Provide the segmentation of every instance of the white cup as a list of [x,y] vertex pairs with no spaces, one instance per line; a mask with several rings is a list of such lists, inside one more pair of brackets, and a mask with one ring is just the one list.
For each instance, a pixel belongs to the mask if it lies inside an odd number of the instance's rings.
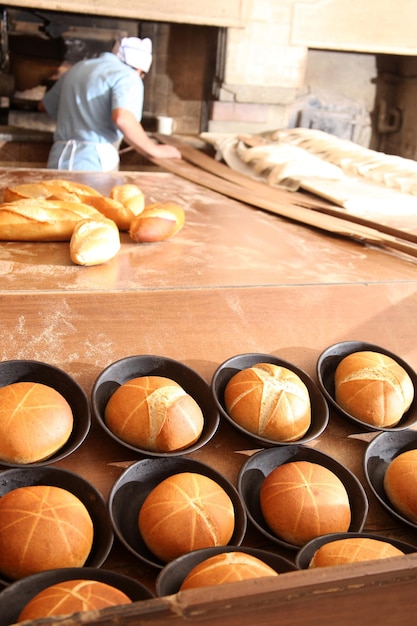
[[157,119],[157,129],[158,133],[164,134],[167,135],[171,135],[174,130],[175,126],[174,119],[170,117],[164,116],[158,116]]

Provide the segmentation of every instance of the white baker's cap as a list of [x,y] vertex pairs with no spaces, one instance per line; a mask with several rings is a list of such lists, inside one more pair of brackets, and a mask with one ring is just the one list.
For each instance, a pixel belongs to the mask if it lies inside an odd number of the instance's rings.
[[148,38],[141,39],[134,37],[121,38],[120,46],[117,52],[117,56],[126,64],[136,69],[142,69],[146,74],[149,70],[152,62],[152,41]]

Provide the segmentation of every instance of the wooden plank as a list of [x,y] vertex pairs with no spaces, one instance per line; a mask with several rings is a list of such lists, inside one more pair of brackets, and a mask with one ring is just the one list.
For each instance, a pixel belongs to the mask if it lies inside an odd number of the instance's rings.
[[[363,244],[369,244],[384,248],[390,248],[417,258],[417,246],[412,242],[407,242],[402,235],[403,231],[397,231],[395,236],[382,232],[379,228],[379,224],[372,222],[372,227],[349,220],[344,216],[332,215],[310,210],[292,202],[291,197],[294,192],[288,192],[288,194],[277,199],[269,193],[262,192],[245,187],[235,182],[236,178],[236,171],[232,176],[234,180],[229,180],[188,163],[184,160],[150,158],[152,162],[172,173],[234,199],[292,220],[331,234],[350,238]],[[166,141],[177,146],[184,155],[195,149],[188,146],[184,146],[176,139],[167,136]],[[215,162],[211,166],[212,171],[223,164],[211,160]],[[160,140],[165,141],[165,136],[156,135]]]
[[[156,138],[177,147],[181,152],[184,159],[197,166],[220,177],[240,185],[270,199],[273,199],[322,212],[381,232],[396,238],[403,239],[417,244],[417,235],[413,233],[371,220],[354,214],[348,213],[332,202],[330,197],[324,202],[300,192],[289,192],[284,189],[273,187],[262,181],[254,179],[240,172],[233,170],[222,162],[217,161],[211,157],[174,137],[155,134]],[[312,186],[311,192],[315,191]]]

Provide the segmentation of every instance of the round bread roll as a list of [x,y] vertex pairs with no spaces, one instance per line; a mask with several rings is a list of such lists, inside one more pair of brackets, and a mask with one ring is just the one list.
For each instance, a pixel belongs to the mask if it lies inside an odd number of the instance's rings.
[[284,367],[268,363],[260,363],[242,370],[233,376],[226,385],[224,396],[226,409],[233,420],[248,431],[257,435],[274,441],[291,442],[300,439],[309,429],[311,422],[311,410],[309,393],[307,387],[296,373]]
[[70,614],[85,611],[99,610],[104,608],[131,603],[131,599],[120,590],[108,584],[99,581],[79,579],[62,582],[49,586],[34,596],[24,607],[19,616],[18,621],[31,620]]
[[249,579],[279,575],[276,571],[261,560],[251,555],[237,551],[235,552],[225,552],[206,559],[194,567],[187,575],[181,585],[180,590],[230,583]]
[[92,521],[87,509],[77,497],[67,490],[53,486],[36,485],[17,488],[0,497],[0,572],[13,581],[44,570],[67,567],[80,567],[84,565],[92,548],[94,530]]
[[169,452],[178,451],[188,447],[198,440],[202,432],[204,424],[204,417],[198,404],[179,384],[169,378],[158,376],[145,376],[135,378],[121,385],[110,398],[105,409],[105,421],[110,430],[123,441],[131,445],[151,451],[162,452]]
[[390,502],[397,511],[407,519],[417,525],[417,450],[413,449],[399,454],[389,464],[385,472],[383,484],[386,494]]
[[379,540],[370,538],[354,537],[336,540],[329,542],[321,546],[314,554],[309,564],[309,568],[332,566],[358,562],[374,560],[402,555],[405,553],[387,541]]
[[314,538],[325,534],[337,532],[346,532],[349,528],[351,521],[351,512],[348,494],[341,480],[331,471],[322,465],[306,461],[296,461],[286,463],[274,469],[263,481],[260,492],[260,504],[263,515],[268,526],[278,537],[291,544],[300,546]]
[[133,219],[130,225],[129,233],[132,240],[136,242],[155,242],[165,240],[177,234],[181,229],[185,222],[185,214],[182,207],[172,202],[161,202],[147,205],[140,214]]
[[213,480],[201,474],[190,472],[184,472],[170,476],[157,485],[147,496],[139,512],[138,525],[142,538],[151,552],[164,562],[168,562],[184,554],[199,549],[227,545],[233,535],[235,523],[234,507],[229,495]]
[[27,464],[47,459],[60,449],[68,440],[72,432],[74,419],[71,408],[66,400],[58,391],[44,384],[31,382],[16,382],[0,388],[0,460],[9,463]]
[[409,408],[414,398],[414,387],[411,379],[407,372],[394,359],[384,354],[370,351],[354,352],[344,358],[338,365],[335,372],[335,398],[339,405],[352,416],[371,425],[385,428],[395,426]]

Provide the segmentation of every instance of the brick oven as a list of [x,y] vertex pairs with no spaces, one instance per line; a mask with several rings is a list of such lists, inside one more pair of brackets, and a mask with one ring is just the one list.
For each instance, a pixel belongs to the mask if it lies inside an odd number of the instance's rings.
[[214,133],[255,133],[292,125],[314,126],[378,149],[414,158],[417,151],[415,115],[415,55],[417,51],[412,25],[417,17],[417,5],[411,0],[398,0],[394,9],[390,0],[266,0],[214,0],[210,3],[199,0],[144,0],[140,2],[103,0],[99,3],[94,1],[63,0],[58,7],[48,0],[13,0],[3,7],[0,85],[0,124],[42,128],[42,120],[32,108],[41,91],[74,61],[111,47],[114,38],[120,35],[150,36],[154,44],[154,65],[146,80],[144,127],[154,130],[156,115],[167,115],[175,119],[177,133],[197,136],[202,130]]

